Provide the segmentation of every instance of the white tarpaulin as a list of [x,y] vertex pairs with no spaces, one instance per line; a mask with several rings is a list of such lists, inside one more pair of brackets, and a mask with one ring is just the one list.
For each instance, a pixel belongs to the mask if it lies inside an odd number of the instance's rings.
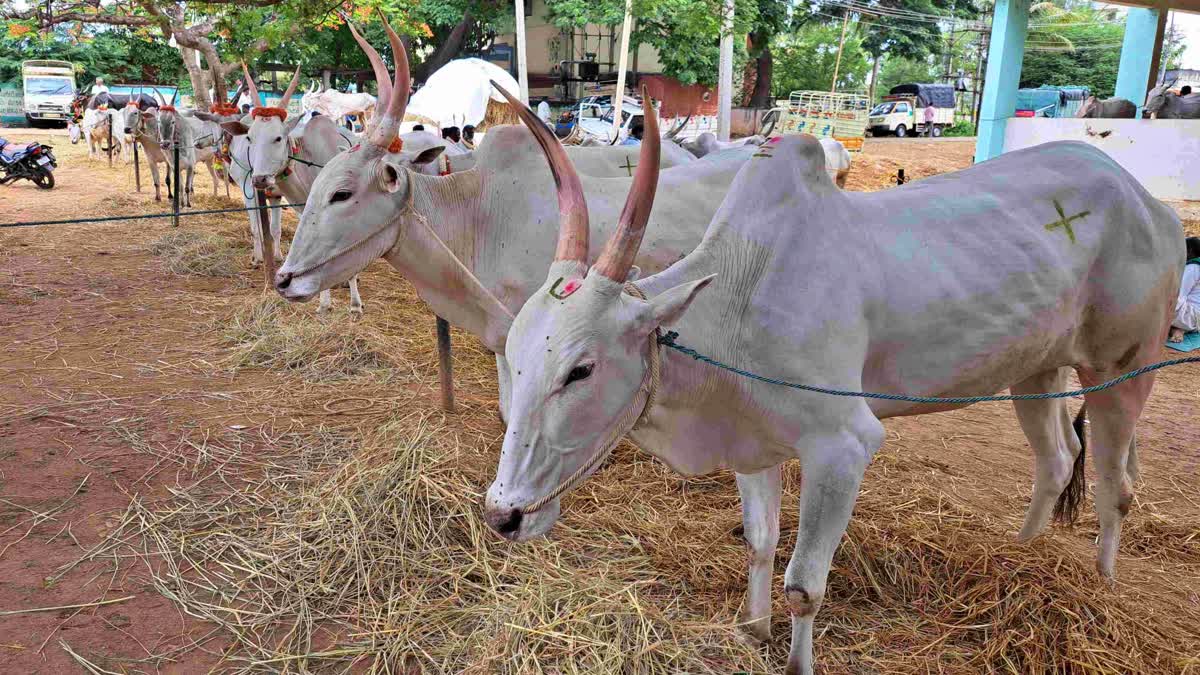
[[518,91],[518,83],[510,74],[493,64],[477,58],[452,60],[431,75],[424,86],[413,95],[406,110],[406,115],[413,121],[436,124],[442,127],[450,126],[479,125],[485,118],[489,99],[503,103],[503,98],[492,86],[489,80],[494,80],[515,96]]

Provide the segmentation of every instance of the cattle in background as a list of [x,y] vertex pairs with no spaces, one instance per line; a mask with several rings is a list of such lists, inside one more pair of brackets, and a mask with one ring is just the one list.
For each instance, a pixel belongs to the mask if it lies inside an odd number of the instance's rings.
[[1075,118],[1093,118],[1134,119],[1136,115],[1136,105],[1127,99],[1114,97],[1102,101],[1091,95],[1085,100],[1076,113]]
[[201,120],[181,114],[173,105],[161,106],[158,115],[159,141],[172,171],[176,145],[179,150],[180,178],[182,185],[176,185],[175,189],[180,190],[181,204],[188,207],[193,206],[195,166],[201,162],[207,166],[213,182],[213,197],[217,195],[219,179],[214,166],[215,148],[212,144],[197,148],[197,141],[204,134],[205,126]]
[[1175,119],[1200,119],[1200,93],[1191,93],[1182,96],[1170,90],[1175,81],[1156,86],[1148,92],[1144,111],[1154,118]]

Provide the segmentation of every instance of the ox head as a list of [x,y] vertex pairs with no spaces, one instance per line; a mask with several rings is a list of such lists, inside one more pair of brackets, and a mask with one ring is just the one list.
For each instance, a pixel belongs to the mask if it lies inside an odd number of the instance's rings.
[[164,150],[173,150],[176,142],[181,140],[179,126],[184,123],[180,118],[177,109],[172,105],[161,106],[157,118],[157,136],[160,144]]
[[1159,114],[1168,104],[1167,96],[1177,96],[1170,90],[1177,81],[1173,80],[1159,85],[1153,88],[1148,92],[1144,108],[1145,112],[1151,114]]
[[378,52],[350,25],[351,32],[371,62],[379,87],[379,101],[385,101],[382,114],[373,120],[364,141],[339,154],[328,162],[314,181],[286,260],[276,275],[276,290],[291,301],[307,301],[321,291],[348,280],[391,249],[399,237],[402,219],[397,218],[397,204],[407,203],[410,197],[409,168],[434,161],[444,148],[440,146],[417,152],[405,152],[397,134],[407,104],[410,82],[407,55],[401,39],[384,19],[384,24],[396,62],[395,82],[389,84],[386,66]]
[[287,107],[298,85],[300,72],[298,66],[282,98],[277,107],[258,107],[259,94],[245,63],[242,63],[245,76],[245,85],[255,105],[248,114],[240,119],[220,121],[221,128],[231,136],[246,135],[249,143],[246,157],[240,159],[247,162],[252,171],[251,183],[255,189],[272,189],[275,185],[276,177],[286,170],[292,151],[291,134],[301,118],[296,117],[288,121]]
[[[557,188],[561,228],[555,258],[544,286],[528,299],[509,330],[506,355],[512,387],[509,422],[495,479],[488,491],[485,508],[487,522],[496,532],[511,540],[523,540],[546,533],[559,516],[559,499],[544,500],[579,472],[585,475],[595,468],[588,463],[610,440],[628,432],[645,402],[650,337],[660,325],[673,323],[712,277],[676,287],[648,301],[623,293],[652,208],[659,168],[660,139],[654,106],[646,106],[645,131],[636,175],[613,235],[590,270],[586,264],[589,230],[587,206],[579,177],[554,133],[530,112],[520,114],[548,158]],[[541,500],[546,505],[532,509]]]

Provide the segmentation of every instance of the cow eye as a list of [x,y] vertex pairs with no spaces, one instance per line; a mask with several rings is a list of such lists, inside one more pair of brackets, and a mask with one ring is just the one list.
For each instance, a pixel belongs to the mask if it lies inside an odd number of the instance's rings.
[[335,203],[345,201],[351,198],[352,194],[350,191],[343,190],[339,190],[334,193],[331,198],[329,203]]
[[279,136],[274,139],[274,142],[278,143],[282,141],[282,138],[283,137]]
[[592,375],[594,364],[585,364],[574,367],[569,373],[563,385],[566,386],[574,382],[586,379]]

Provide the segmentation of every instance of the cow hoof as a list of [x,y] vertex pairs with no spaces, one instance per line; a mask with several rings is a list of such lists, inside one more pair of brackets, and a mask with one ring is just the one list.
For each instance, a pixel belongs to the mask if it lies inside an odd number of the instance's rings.
[[364,311],[363,307],[359,306],[360,307],[351,307],[349,311],[352,321],[358,321],[362,319],[364,315]]

